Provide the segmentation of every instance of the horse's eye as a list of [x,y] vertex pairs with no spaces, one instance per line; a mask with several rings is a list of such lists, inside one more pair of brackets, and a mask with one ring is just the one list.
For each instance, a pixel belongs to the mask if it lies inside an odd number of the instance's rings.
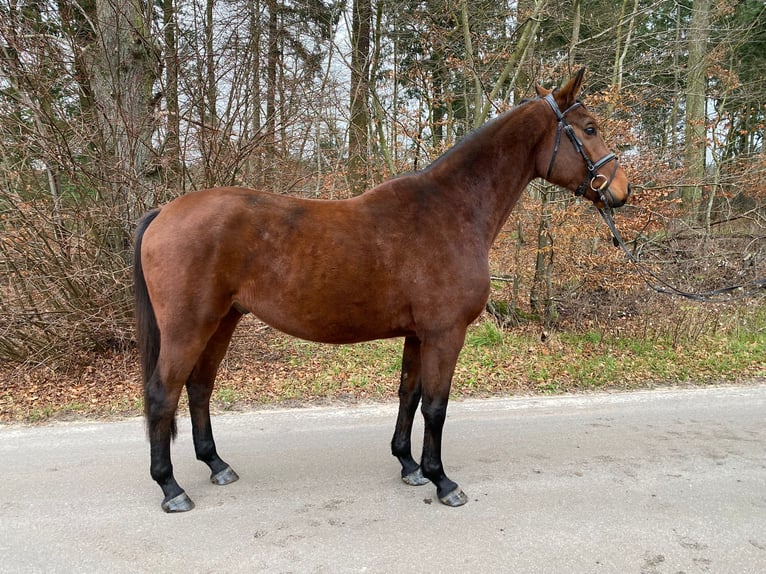
[[584,129],[585,134],[589,136],[593,136],[596,135],[597,131],[595,127],[591,126],[590,126]]

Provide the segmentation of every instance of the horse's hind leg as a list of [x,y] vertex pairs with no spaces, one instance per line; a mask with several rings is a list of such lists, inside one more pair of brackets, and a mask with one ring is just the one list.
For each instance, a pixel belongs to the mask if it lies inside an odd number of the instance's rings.
[[179,397],[184,385],[205,343],[204,340],[178,342],[166,340],[163,341],[156,369],[147,383],[145,391],[145,405],[150,445],[150,473],[152,477],[162,489],[164,496],[162,507],[166,512],[182,512],[194,509],[194,504],[175,479],[171,459],[171,441],[176,433],[176,413]]
[[197,459],[207,464],[211,471],[211,480],[214,484],[223,485],[236,481],[239,477],[230,466],[218,456],[213,436],[210,418],[210,402],[217,370],[227,350],[234,330],[243,315],[233,308],[222,321],[200,357],[186,384],[188,396],[195,451]]
[[195,506],[174,477],[171,459],[171,441],[176,433],[175,417],[179,398],[184,386],[207,346],[210,339],[218,328],[218,322],[199,324],[185,319],[182,323],[168,322],[160,326],[160,330],[163,334],[157,365],[145,388],[145,406],[150,444],[150,473],[152,477],[162,489],[164,496],[162,507],[166,512],[181,512],[191,510]]
[[150,475],[162,489],[164,496],[162,507],[166,512],[180,512],[190,510],[195,506],[174,478],[170,452],[171,440],[176,434],[175,412],[177,405],[179,393],[175,392],[170,397],[162,381],[157,368],[147,383],[145,404],[150,445]]
[[401,476],[404,482],[411,485],[422,485],[430,482],[423,476],[420,466],[414,459],[411,452],[411,435],[414,417],[421,397],[420,352],[422,347],[418,338],[408,336],[405,340],[402,360],[401,379],[399,390],[399,410],[394,434],[391,444],[392,454],[397,457],[402,466]]

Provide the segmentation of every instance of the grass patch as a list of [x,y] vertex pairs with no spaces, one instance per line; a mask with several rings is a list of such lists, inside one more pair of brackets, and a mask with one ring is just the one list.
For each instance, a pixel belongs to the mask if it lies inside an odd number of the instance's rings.
[[[661,322],[654,317],[633,318],[630,330],[622,324],[591,325],[582,330],[549,331],[543,342],[541,325],[530,323],[502,330],[491,317],[470,327],[456,369],[452,387],[452,397],[480,397],[519,394],[547,394],[608,389],[630,389],[677,384],[703,384],[744,381],[766,377],[766,308],[756,305],[727,309],[687,308]],[[401,338],[342,346],[321,345],[290,338],[254,323],[250,332],[246,323],[220,370],[212,401],[215,410],[226,411],[261,405],[396,400],[402,349]],[[42,367],[0,371],[0,421],[44,422],[49,419],[141,415],[142,392],[137,369],[138,357],[119,355],[72,373]],[[179,407],[186,411],[185,394]]]
[[560,392],[616,388],[625,389],[657,384],[733,382],[766,376],[763,358],[766,353],[766,311],[760,306],[728,315],[695,308],[686,309],[673,321],[654,326],[646,324],[637,334],[615,333],[610,330],[591,329],[581,332],[571,331],[555,333],[542,342],[539,327],[527,326],[495,335],[495,324],[490,320],[473,328],[458,364],[455,386],[458,393],[483,395],[522,392],[556,393]]
[[494,321],[487,320],[481,323],[470,331],[467,337],[466,345],[480,347],[497,345],[503,342],[503,332]]

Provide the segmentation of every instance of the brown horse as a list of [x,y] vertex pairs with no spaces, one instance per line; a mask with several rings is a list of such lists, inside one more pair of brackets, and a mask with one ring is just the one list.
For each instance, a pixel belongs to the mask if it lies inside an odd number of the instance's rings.
[[[595,118],[576,99],[584,76],[582,70],[562,88],[553,92],[537,87],[538,97],[506,112],[468,136],[423,171],[392,179],[357,197],[340,201],[306,200],[235,187],[218,188],[185,195],[146,215],[138,225],[134,271],[138,336],[142,357],[146,415],[151,454],[150,473],[165,495],[161,506],[166,512],[189,511],[194,505],[174,478],[170,454],[178,401],[184,385],[188,394],[196,457],[209,466],[214,484],[228,484],[239,477],[217,454],[210,423],[209,404],[216,373],[238,321],[247,312],[289,335],[325,343],[351,343],[381,338],[404,337],[398,416],[391,449],[401,464],[403,482],[416,485],[434,482],[440,501],[451,506],[463,505],[468,498],[445,473],[441,458],[442,434],[452,377],[468,326],[483,311],[490,289],[488,258],[490,248],[526,185],[538,176],[586,197],[600,207],[621,207],[631,192],[625,173],[602,141]],[[425,427],[421,463],[416,463],[411,452],[412,420],[421,401]]]

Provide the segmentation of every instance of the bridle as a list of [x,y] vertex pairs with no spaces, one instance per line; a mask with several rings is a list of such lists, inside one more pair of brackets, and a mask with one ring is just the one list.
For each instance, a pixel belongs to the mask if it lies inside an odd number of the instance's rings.
[[[573,128],[565,119],[566,114],[582,105],[579,101],[562,112],[551,93],[542,98],[548,103],[558,120],[557,130],[553,153],[546,174],[546,180],[550,177],[559,148],[562,132],[566,133],[576,151],[583,159],[587,168],[587,174],[585,179],[575,192],[575,196],[583,196],[588,188],[597,193],[604,207],[596,207],[612,233],[614,245],[621,247],[629,260],[634,264],[648,286],[659,293],[681,296],[693,300],[712,303],[723,301],[720,297],[737,290],[743,291],[739,298],[750,296],[754,293],[754,289],[766,289],[766,279],[757,279],[748,283],[733,285],[702,293],[694,293],[681,290],[660,277],[640,261],[630,250],[625,243],[614,222],[612,215],[612,202],[607,201],[607,195],[613,200],[609,187],[615,176],[619,164],[617,156],[612,151],[594,163],[587,154],[582,143],[575,133]],[[609,178],[597,171],[611,161],[616,163]],[[659,285],[655,284],[650,280],[656,281]]]
[[[757,279],[748,283],[732,285],[702,293],[694,293],[681,290],[660,277],[640,261],[627,247],[613,220],[611,202],[607,201],[607,195],[612,199],[609,187],[617,171],[618,159],[616,155],[610,152],[596,162],[592,162],[572,127],[565,119],[566,114],[582,105],[579,101],[561,112],[552,95],[549,94],[542,98],[548,103],[558,119],[558,124],[553,153],[545,178],[549,179],[558,152],[562,132],[566,133],[576,151],[584,159],[587,169],[587,175],[584,181],[576,190],[575,195],[580,196],[584,195],[588,188],[597,193],[604,207],[598,207],[598,210],[611,232],[615,246],[621,247],[627,257],[636,267],[649,287],[659,293],[675,295],[703,302],[722,302],[720,297],[738,290],[743,290],[739,298],[749,296],[756,290],[766,288],[766,278]],[[616,163],[609,178],[597,171],[612,160]],[[655,285],[651,280],[657,281]]]
[[[558,153],[562,131],[566,134],[577,152],[584,160],[587,170],[587,174],[585,179],[575,192],[575,196],[584,196],[588,188],[597,193],[604,204],[609,206],[612,202],[606,202],[605,193],[612,199],[609,187],[616,174],[619,163],[616,155],[612,151],[594,163],[587,154],[582,143],[565,117],[570,111],[582,106],[582,102],[577,102],[562,112],[559,108],[552,94],[548,94],[542,98],[547,102],[557,117],[558,123],[553,153],[546,174],[546,179],[549,179]],[[615,162],[614,168],[609,178],[599,172],[599,169],[611,161]]]

